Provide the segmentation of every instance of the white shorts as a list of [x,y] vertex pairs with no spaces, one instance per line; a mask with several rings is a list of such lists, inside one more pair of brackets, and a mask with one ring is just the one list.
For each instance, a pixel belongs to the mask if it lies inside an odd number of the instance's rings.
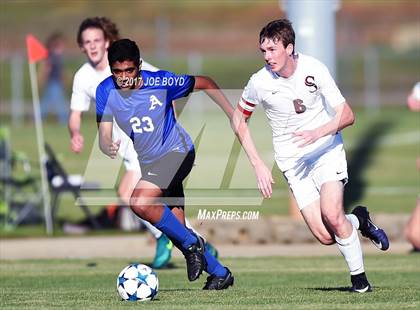
[[137,153],[134,148],[133,144],[131,140],[118,126],[114,119],[113,124],[113,141],[120,139],[121,141],[120,147],[118,153],[123,159],[123,162],[126,169],[132,171],[140,172],[140,166],[138,161],[138,157]]
[[348,181],[347,164],[344,150],[342,145],[338,145],[333,149],[320,155],[319,157],[304,161],[298,166],[283,172],[284,175],[294,195],[300,210],[320,198],[320,191],[322,184],[331,181],[342,181],[345,185]]

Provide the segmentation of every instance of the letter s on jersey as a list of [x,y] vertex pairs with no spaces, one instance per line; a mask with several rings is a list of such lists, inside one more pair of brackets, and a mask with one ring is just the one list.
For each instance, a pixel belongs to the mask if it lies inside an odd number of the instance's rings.
[[308,92],[312,93],[316,92],[318,90],[318,86],[314,83],[314,76],[306,76],[305,81],[305,85],[309,87],[314,87],[314,90],[311,90]]

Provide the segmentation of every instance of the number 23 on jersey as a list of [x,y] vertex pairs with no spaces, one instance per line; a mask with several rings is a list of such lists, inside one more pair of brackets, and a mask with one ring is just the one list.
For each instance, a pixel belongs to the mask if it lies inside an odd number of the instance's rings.
[[154,126],[151,118],[147,116],[143,116],[141,119],[138,117],[132,117],[130,120],[131,126],[134,133],[143,133],[143,131],[146,132],[153,132],[154,128]]

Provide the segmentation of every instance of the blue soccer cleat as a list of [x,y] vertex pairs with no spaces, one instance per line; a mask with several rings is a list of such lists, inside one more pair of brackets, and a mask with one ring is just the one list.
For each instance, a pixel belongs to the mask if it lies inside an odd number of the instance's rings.
[[358,219],[360,224],[359,229],[364,237],[369,238],[376,247],[384,251],[386,251],[389,247],[389,241],[387,236],[385,232],[373,223],[369,215],[367,208],[362,206],[357,206],[352,212]]
[[173,246],[173,244],[169,238],[164,234],[162,234],[157,240],[155,257],[152,264],[152,268],[154,269],[158,269],[165,268],[168,264],[171,258],[171,254]]

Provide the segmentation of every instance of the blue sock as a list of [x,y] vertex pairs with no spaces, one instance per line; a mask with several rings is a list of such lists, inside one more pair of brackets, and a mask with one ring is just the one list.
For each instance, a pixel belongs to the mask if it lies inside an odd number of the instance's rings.
[[197,238],[192,234],[190,232],[175,216],[165,204],[164,206],[165,210],[160,220],[154,226],[176,242],[173,244],[178,244],[182,246],[184,250],[188,249],[191,245],[197,243]]
[[225,276],[227,272],[226,268],[222,265],[220,263],[214,256],[213,257],[207,248],[206,249],[204,255],[207,263],[207,267],[205,270],[208,274],[213,275],[220,277],[221,277]]

